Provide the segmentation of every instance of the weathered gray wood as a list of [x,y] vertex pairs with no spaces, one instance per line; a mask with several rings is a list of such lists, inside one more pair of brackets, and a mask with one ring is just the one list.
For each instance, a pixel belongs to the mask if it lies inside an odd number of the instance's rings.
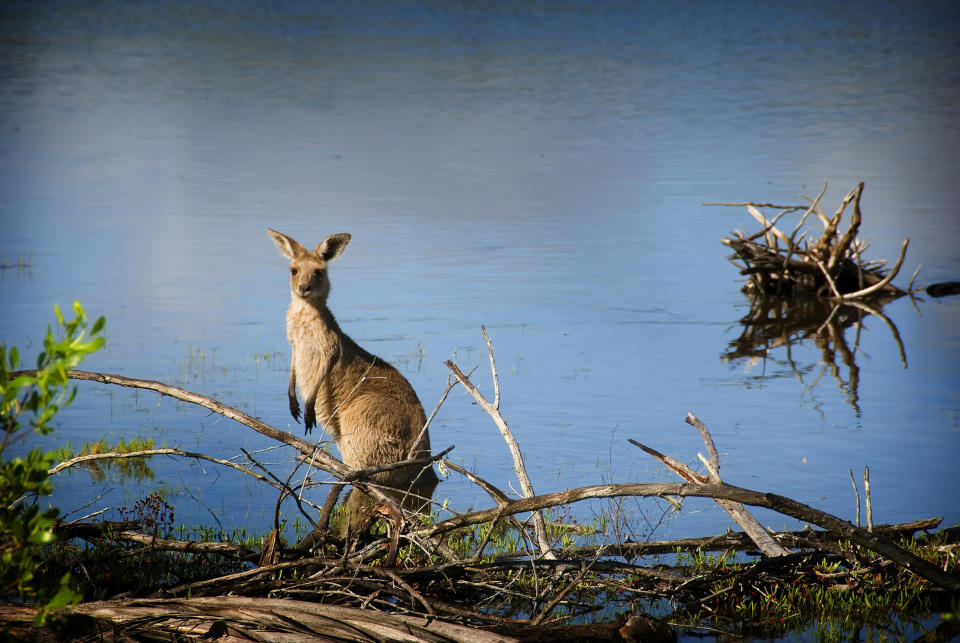
[[[526,497],[534,497],[534,491],[525,467],[521,450],[509,427],[499,411],[500,396],[499,383],[491,340],[488,335],[486,329],[482,327],[482,333],[488,348],[489,357],[494,388],[494,403],[489,402],[479,391],[470,380],[451,360],[447,360],[446,364],[458,381],[474,398],[493,420],[509,448],[514,462],[514,470],[520,483],[522,491]],[[554,558],[546,533],[545,523],[542,514],[539,510],[532,513],[534,528],[534,536],[543,556],[547,558]]]
[[[667,467],[692,484],[721,483],[719,475],[719,457],[711,436],[705,425],[698,418],[688,413],[686,422],[698,429],[709,454],[709,460],[704,459],[710,477],[700,475],[684,464],[632,439],[629,441],[663,463]],[[725,510],[737,524],[739,524],[764,555],[773,557],[786,555],[790,552],[780,545],[740,503],[722,499],[715,499],[715,502]]]
[[[366,643],[372,640],[406,641],[412,643],[449,643],[453,641],[475,641],[479,643],[510,643],[516,639],[438,620],[284,599],[233,597],[211,597],[186,599],[136,599],[90,602],[60,611],[60,615],[83,615],[107,622],[140,639],[144,637],[178,640],[182,637],[211,638],[218,640],[252,640],[245,635],[248,631],[253,640],[284,642],[305,641],[338,641]],[[0,610],[0,622],[15,623],[33,619],[33,610],[25,608]]]
[[508,515],[572,503],[592,498],[607,498],[633,496],[681,496],[718,498],[771,509],[778,512],[827,529],[891,560],[940,587],[952,591],[960,591],[960,577],[946,573],[939,568],[898,547],[887,540],[856,526],[845,520],[777,494],[760,492],[724,483],[697,484],[681,483],[630,483],[589,486],[514,500],[494,508],[462,514],[419,529],[417,534],[423,536],[440,534],[461,527],[487,521]]

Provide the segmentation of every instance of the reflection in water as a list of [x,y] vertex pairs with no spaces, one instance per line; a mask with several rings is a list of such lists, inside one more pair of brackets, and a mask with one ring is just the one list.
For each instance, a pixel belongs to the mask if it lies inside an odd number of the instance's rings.
[[[871,315],[884,321],[897,344],[902,365],[907,368],[906,353],[897,327],[881,310],[882,304],[849,301],[841,303],[815,299],[790,300],[768,297],[752,299],[750,310],[739,322],[744,328],[739,337],[730,343],[722,358],[730,363],[746,360],[751,364],[762,360],[765,364],[769,360],[788,366],[807,392],[812,392],[828,372],[846,394],[846,400],[860,417],[859,395],[860,369],[856,361],[864,319]],[[814,346],[820,350],[820,359],[818,363],[803,364],[792,349],[799,346]],[[857,328],[851,346],[846,334],[850,327]],[[782,347],[784,358],[777,358],[773,353]]]

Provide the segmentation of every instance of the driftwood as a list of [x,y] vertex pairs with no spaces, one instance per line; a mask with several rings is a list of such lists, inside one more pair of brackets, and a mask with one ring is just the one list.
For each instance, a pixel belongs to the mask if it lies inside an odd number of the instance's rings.
[[[737,231],[721,242],[735,252],[730,258],[741,270],[741,274],[749,277],[744,289],[751,296],[801,297],[806,296],[843,301],[864,300],[882,303],[908,294],[892,284],[903,263],[910,240],[904,240],[894,266],[888,271],[884,269],[885,261],[867,262],[862,255],[869,245],[857,238],[863,221],[860,202],[864,186],[862,182],[847,194],[834,214],[829,217],[819,206],[827,186],[806,205],[779,205],[750,202],[705,204],[746,207],[751,216],[761,224],[762,230],[753,234]],[[790,234],[783,232],[777,225],[787,214],[802,213]],[[812,214],[824,228],[818,237],[811,236],[803,227]],[[840,235],[841,219],[851,202],[853,206],[848,228]],[[761,208],[780,210],[772,219],[763,214]]]
[[[236,597],[212,597],[183,599],[137,599],[86,603],[64,611],[67,616],[85,616],[96,620],[75,629],[74,635],[113,640],[117,627],[133,640],[202,640],[209,639],[230,641],[249,640],[286,642],[327,640],[365,643],[372,641],[404,641],[430,643],[448,643],[452,641],[476,641],[480,643],[506,643],[515,639],[430,618],[385,614],[381,612],[291,600]],[[29,626],[33,619],[33,610],[25,608],[6,608],[0,616],[6,625],[21,626],[13,632],[26,638],[30,635]]]
[[[735,252],[729,258],[748,279],[743,288],[750,301],[750,309],[739,321],[743,331],[721,356],[727,362],[746,360],[749,367],[758,362],[789,368],[809,394],[825,376],[832,376],[846,394],[846,400],[860,416],[860,369],[856,358],[864,321],[871,317],[879,319],[889,330],[903,366],[907,368],[907,355],[897,327],[883,312],[883,305],[906,294],[917,300],[914,283],[920,268],[913,273],[905,292],[891,283],[902,267],[910,239],[904,240],[898,258],[891,269],[887,270],[885,261],[867,261],[864,256],[869,245],[858,237],[864,219],[860,203],[865,184],[861,183],[848,192],[833,215],[826,214],[820,205],[827,186],[805,205],[790,205],[750,202],[705,204],[743,207],[763,227],[755,233],[736,231],[721,242]],[[816,365],[799,364],[795,361],[793,345],[810,344],[820,350],[821,359]],[[935,284],[927,290],[932,294],[950,294],[950,284]],[[845,330],[855,326],[856,334],[851,341],[845,336]],[[811,233],[808,221],[823,230],[819,236]],[[851,210],[846,230],[841,233],[842,218]],[[788,234],[783,223],[789,218],[796,221]],[[782,359],[773,355],[776,349],[782,349]],[[775,215],[765,214],[763,210],[777,210]]]
[[[297,501],[297,509],[316,526],[312,535],[294,547],[285,547],[276,528],[259,552],[230,543],[187,543],[141,529],[127,522],[62,524],[57,528],[66,537],[199,556],[218,556],[237,561],[243,571],[155,588],[150,598],[128,598],[83,604],[60,611],[61,616],[84,615],[145,638],[241,636],[245,632],[264,640],[363,640],[378,638],[414,640],[483,640],[476,626],[545,627],[558,622],[558,608],[568,617],[598,610],[596,593],[607,590],[638,598],[661,597],[681,604],[703,598],[691,592],[708,586],[679,570],[632,564],[636,556],[687,549],[706,550],[761,549],[766,573],[838,553],[843,542],[858,545],[950,592],[960,591],[960,579],[894,544],[892,538],[936,527],[938,519],[870,530],[780,495],[736,487],[720,480],[718,454],[705,424],[690,414],[686,420],[699,430],[707,450],[706,475],[636,442],[687,482],[596,485],[534,495],[519,447],[499,412],[500,393],[492,345],[485,332],[494,384],[494,402],[488,402],[456,364],[448,363],[453,375],[444,397],[456,382],[464,386],[492,418],[510,447],[524,497],[516,498],[443,457],[449,450],[419,462],[427,466],[433,460],[483,488],[495,506],[459,514],[440,507],[432,521],[423,522],[368,479],[375,470],[356,471],[316,446],[212,399],[157,382],[72,370],[69,377],[152,390],[213,410],[293,448],[301,462],[328,474],[324,480],[284,482],[247,454],[252,465],[241,468],[230,461],[206,458],[280,489],[275,520],[279,525],[280,506],[286,497]],[[603,533],[561,543],[562,534],[577,533],[577,525],[547,522],[541,512],[551,508],[555,516],[574,503],[607,497],[712,497],[744,526],[745,533],[678,541],[606,542]],[[339,538],[327,534],[326,521],[343,485],[363,487],[381,501],[370,513],[388,523],[387,535]],[[765,507],[821,528],[770,534],[750,516],[745,506]],[[522,545],[511,551],[487,551],[496,530],[514,530]],[[303,491],[321,483],[332,486],[323,507],[309,502]],[[457,553],[450,544],[482,527],[484,534],[466,553]],[[163,449],[140,454],[173,457],[199,457],[192,452]],[[647,625],[637,613],[621,632],[640,632]],[[0,608],[0,622],[17,623],[17,608]],[[54,467],[55,473],[86,461],[78,458]],[[504,640],[502,629],[489,640]],[[519,516],[530,514],[531,521],[521,522]]]

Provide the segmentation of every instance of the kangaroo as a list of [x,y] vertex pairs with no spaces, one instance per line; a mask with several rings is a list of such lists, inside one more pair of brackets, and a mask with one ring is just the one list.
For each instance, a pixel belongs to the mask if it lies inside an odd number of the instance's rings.
[[[294,239],[269,228],[268,233],[283,256],[290,260],[291,303],[286,316],[287,336],[292,348],[288,393],[290,414],[298,421],[300,417],[297,388],[304,401],[303,419],[306,433],[319,424],[334,438],[344,462],[354,468],[386,464],[430,454],[429,432],[423,430],[426,420],[423,408],[413,388],[403,375],[387,362],[363,349],[341,330],[326,302],[331,288],[326,265],[341,255],[352,236],[345,233],[330,235],[311,252]],[[429,499],[438,481],[432,468],[407,468],[375,474],[374,481],[399,490],[406,490]],[[416,510],[422,502],[410,497],[403,504]],[[350,503],[354,509],[359,500],[353,490]]]

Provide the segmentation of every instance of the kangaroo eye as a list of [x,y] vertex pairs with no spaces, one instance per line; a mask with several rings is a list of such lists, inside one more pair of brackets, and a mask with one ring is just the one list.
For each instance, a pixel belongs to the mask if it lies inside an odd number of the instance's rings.
[[291,275],[297,276],[298,270],[297,268],[291,268],[290,271]]

